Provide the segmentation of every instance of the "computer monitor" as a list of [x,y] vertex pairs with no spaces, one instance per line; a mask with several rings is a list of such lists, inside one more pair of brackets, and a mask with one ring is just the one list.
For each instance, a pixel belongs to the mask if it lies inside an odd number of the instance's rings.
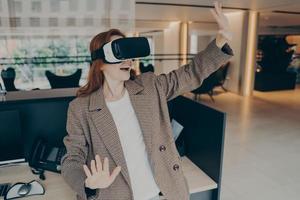
[[24,162],[25,160],[24,155],[24,151],[22,139],[21,130],[19,111],[17,110],[3,110],[1,111],[0,112],[0,165],[11,163],[20,162]]

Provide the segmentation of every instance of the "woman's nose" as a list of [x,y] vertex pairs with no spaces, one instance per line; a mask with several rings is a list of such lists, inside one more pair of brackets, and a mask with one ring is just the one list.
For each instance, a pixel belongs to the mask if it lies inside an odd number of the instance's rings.
[[133,59],[126,59],[124,62],[124,64],[132,65],[133,61]]

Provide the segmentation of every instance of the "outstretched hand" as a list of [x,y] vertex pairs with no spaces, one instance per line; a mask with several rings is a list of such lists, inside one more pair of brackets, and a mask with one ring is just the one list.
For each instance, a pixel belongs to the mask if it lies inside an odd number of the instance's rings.
[[108,159],[106,156],[104,159],[104,163],[102,164],[101,160],[99,155],[96,155],[96,163],[94,159],[91,162],[91,170],[89,169],[87,165],[83,165],[84,171],[87,177],[85,181],[85,186],[91,189],[93,189],[106,188],[112,184],[116,177],[120,172],[121,171],[121,167],[119,166],[114,169],[111,175],[109,171],[109,166]]
[[232,33],[230,29],[228,18],[223,14],[221,3],[220,3],[216,1],[214,3],[214,9],[210,9],[211,12],[214,17],[218,23],[219,29],[216,39],[216,45],[221,48],[227,42],[232,40]]

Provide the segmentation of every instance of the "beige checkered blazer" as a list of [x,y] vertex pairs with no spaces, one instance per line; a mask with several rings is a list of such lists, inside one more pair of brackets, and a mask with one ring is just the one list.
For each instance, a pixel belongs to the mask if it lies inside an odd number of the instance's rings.
[[[188,186],[181,167],[181,160],[175,145],[172,133],[167,105],[167,101],[171,100],[179,95],[199,87],[203,80],[216,70],[223,64],[233,55],[230,47],[226,44],[222,50],[218,48],[213,40],[205,50],[196,55],[194,59],[188,64],[181,67],[167,74],[156,75],[150,72],[137,76],[135,80],[129,80],[124,83],[129,93],[130,99],[139,121],[144,138],[150,164],[157,184],[166,199],[171,200],[189,200],[189,195]],[[130,180],[118,133],[111,114],[106,106],[103,94],[101,88],[87,97],[82,97],[74,99],[69,105],[67,123],[67,130],[68,134],[64,139],[64,143],[67,149],[67,153],[62,159],[62,175],[69,186],[76,192],[78,200],[84,200],[88,199],[85,191],[84,183],[86,178],[83,168],[83,164],[90,164],[91,159],[94,159],[95,155],[99,154],[101,158],[108,157],[110,170],[111,172],[117,166],[121,166],[122,168],[120,173],[108,188],[96,190],[96,195],[91,199],[104,200],[133,200],[133,195]],[[164,151],[160,151],[161,144],[167,148]]]

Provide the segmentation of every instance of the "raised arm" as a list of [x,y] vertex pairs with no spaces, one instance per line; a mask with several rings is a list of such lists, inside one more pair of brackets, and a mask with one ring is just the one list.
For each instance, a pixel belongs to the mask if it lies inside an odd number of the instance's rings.
[[227,44],[222,48],[224,51],[217,47],[214,39],[208,46],[205,50],[197,54],[189,64],[183,66],[176,70],[174,70],[167,74],[161,74],[156,76],[155,80],[157,87],[161,87],[165,94],[168,101],[186,92],[192,91],[200,86],[205,78],[206,78],[212,73],[217,70],[220,66],[226,63],[233,54],[231,48]]
[[215,8],[212,12],[219,26],[219,30],[216,38],[208,45],[206,49],[197,54],[192,60],[191,62],[167,74],[162,74],[155,77],[155,82],[158,87],[162,88],[166,96],[167,100],[171,100],[179,95],[193,90],[197,88],[202,84],[203,80],[207,78],[210,74],[216,71],[220,66],[224,64],[233,56],[233,51],[226,42],[232,39],[232,34],[229,29],[229,24],[226,16],[222,12],[220,3],[215,3]]

